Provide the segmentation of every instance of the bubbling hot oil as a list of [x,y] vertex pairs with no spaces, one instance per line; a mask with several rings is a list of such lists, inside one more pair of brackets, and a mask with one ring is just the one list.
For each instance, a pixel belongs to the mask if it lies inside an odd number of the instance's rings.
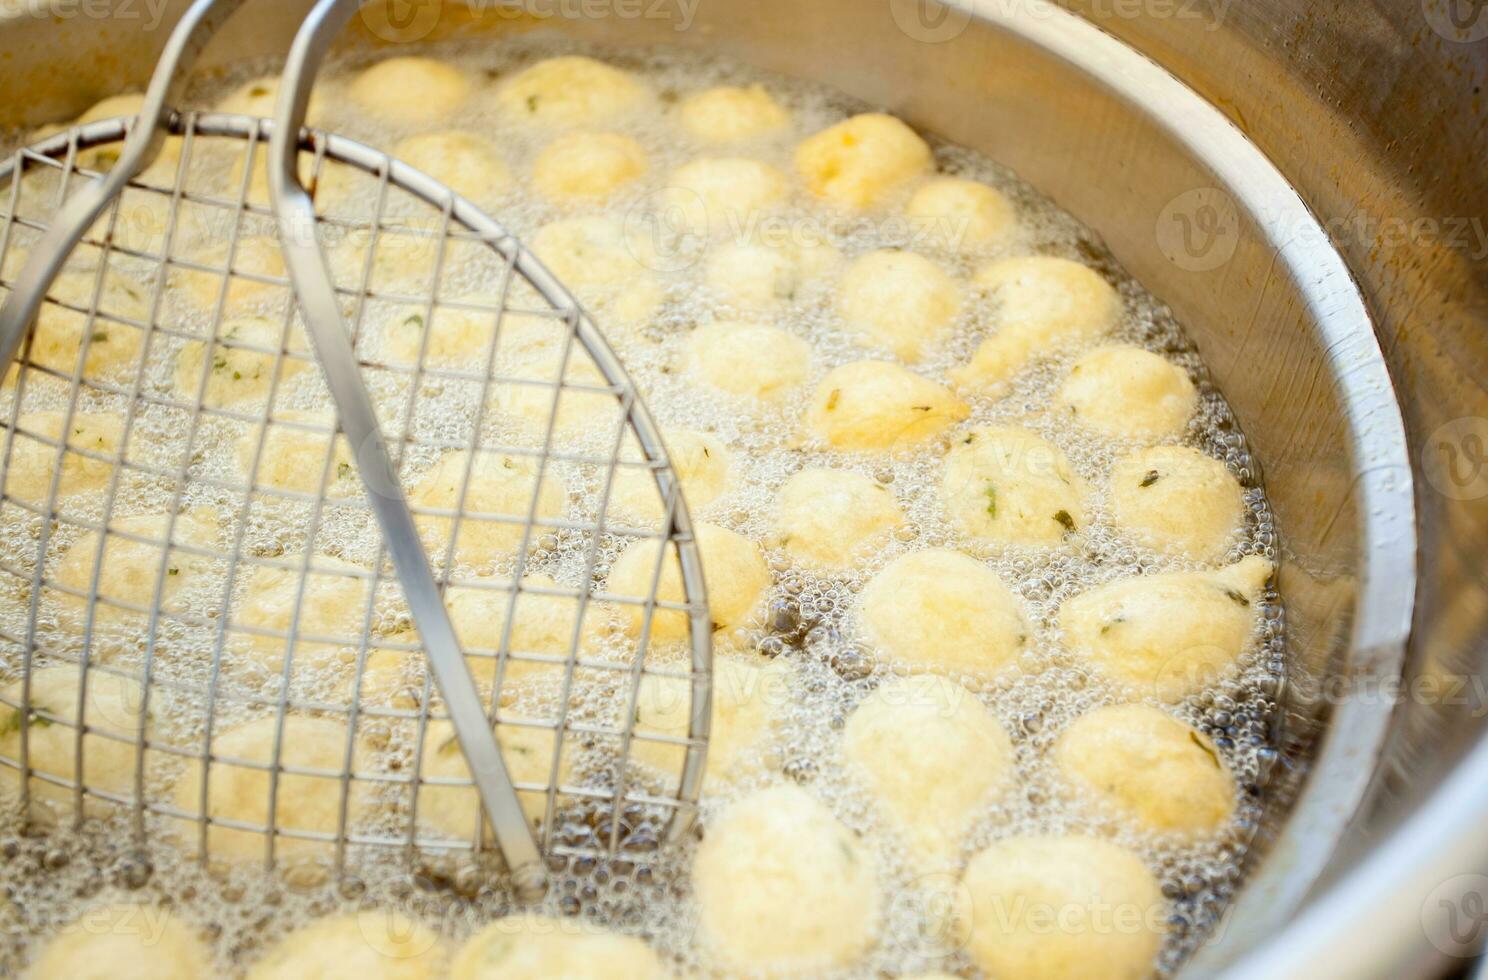
[[[792,662],[791,697],[773,737],[758,749],[763,774],[753,783],[709,787],[703,814],[771,779],[806,783],[879,855],[884,899],[880,942],[851,972],[865,977],[968,968],[935,924],[950,888],[942,875],[923,875],[843,768],[839,733],[852,709],[889,673],[862,643],[852,613],[856,596],[874,573],[905,552],[936,546],[959,547],[982,558],[1025,601],[1034,632],[1015,679],[984,686],[978,694],[1015,740],[1022,790],[986,809],[965,841],[965,854],[1011,834],[1099,830],[1137,850],[1157,873],[1171,902],[1170,934],[1158,967],[1169,972],[1209,933],[1238,884],[1271,757],[1272,726],[1283,667],[1279,601],[1267,601],[1260,641],[1236,678],[1179,706],[1179,715],[1213,737],[1240,786],[1235,824],[1218,839],[1189,845],[1161,844],[1105,824],[1064,799],[1046,750],[1071,719],[1114,698],[1101,682],[1061,649],[1052,624],[1060,602],[1092,586],[1131,574],[1188,567],[1132,546],[1114,530],[1099,490],[1079,545],[1034,552],[979,548],[954,532],[941,511],[936,493],[944,443],[892,455],[803,450],[798,423],[813,385],[828,369],[865,356],[843,333],[825,280],[761,319],[811,342],[813,376],[797,393],[765,409],[692,386],[677,371],[682,340],[698,324],[743,316],[702,289],[700,256],[686,245],[653,270],[666,288],[665,302],[638,337],[611,338],[659,422],[714,433],[731,447],[735,471],[727,492],[693,514],[761,542],[774,576],[763,623],[719,637],[718,648]],[[125,817],[90,818],[79,835],[14,827],[2,844],[12,967],[23,961],[29,937],[49,935],[88,902],[122,895],[171,905],[211,936],[221,969],[237,970],[273,939],[317,916],[370,903],[401,905],[455,941],[511,907],[511,896],[494,870],[464,854],[422,853],[410,865],[402,848],[366,848],[356,854],[356,879],[335,883],[290,883],[254,867],[203,866],[175,847],[154,847],[148,871],[120,841],[130,839]],[[1184,440],[1225,461],[1244,487],[1250,513],[1227,561],[1275,548],[1274,524],[1243,437],[1187,338],[1164,307],[1111,263],[1091,234],[1006,170],[963,148],[935,146],[940,171],[991,183],[1015,203],[1023,231],[1014,251],[1067,256],[1097,267],[1120,289],[1127,311],[1115,335],[1182,364],[1201,389],[1201,407]],[[798,139],[861,108],[837,93],[670,51],[596,52],[596,56],[644,75],[662,96],[662,114],[616,125],[647,148],[649,174],[596,211],[627,219],[664,184],[666,173],[709,148],[689,141],[669,117],[678,96],[714,85],[761,81],[793,112],[792,133],[747,151],[787,172]],[[693,845],[656,849],[646,814],[626,813],[624,822],[638,844],[634,858],[614,863],[575,859],[559,867],[551,905],[645,937],[679,969],[708,968],[695,942],[686,876]],[[807,462],[862,472],[891,489],[909,519],[876,554],[842,574],[816,574],[770,546],[772,502],[784,482]],[[214,636],[167,628],[154,663],[160,736],[176,744],[200,744],[208,719],[205,696],[214,691],[214,727],[261,714],[286,690],[273,671],[213,671]],[[1016,421],[1054,442],[1095,489],[1125,446],[1074,429],[1051,410],[1053,394],[1077,352],[1069,349],[1024,372],[1002,398],[971,397],[971,425]],[[894,219],[842,217],[797,198],[770,217],[771,227],[830,241],[847,256],[882,247],[912,247],[966,281],[978,265],[1009,250],[960,253]],[[255,555],[294,555],[304,550],[308,506],[256,504],[239,523],[240,500],[196,482],[184,502],[216,513]],[[146,405],[135,422],[142,442],[168,463],[189,448],[194,475],[222,476],[235,472],[235,427],[213,421],[186,447],[179,412]],[[480,387],[451,382],[420,394],[410,425],[423,436],[468,438]],[[377,531],[356,500],[324,510],[316,550],[366,566],[377,555]],[[552,41],[527,39],[477,48],[439,47],[440,55],[493,79],[541,57],[574,50]],[[378,127],[340,98],[357,64],[345,63],[325,74],[326,128],[385,148],[410,131]],[[507,125],[478,101],[459,125],[493,136],[515,174],[527,173],[542,141]],[[990,310],[973,298],[950,339],[915,369],[934,378],[971,356]],[[541,542],[530,569],[582,587],[585,537],[556,532]],[[526,241],[542,223],[567,215],[524,191],[519,180],[494,213]],[[288,681],[290,695],[335,703],[341,675],[334,668],[298,665]],[[171,505],[171,484],[135,480],[122,487],[115,513],[158,513]],[[317,371],[303,372],[279,391],[282,407],[323,410],[330,403]],[[0,512],[0,543],[22,555],[38,531],[33,516],[9,506]],[[403,425],[408,385],[373,376],[370,380],[391,429]],[[557,838],[581,844],[608,829],[607,814],[569,813]],[[407,834],[408,801],[388,791],[373,826],[393,838]],[[41,621],[49,650],[76,653],[83,642],[66,620],[52,614]],[[9,635],[25,633],[24,587],[8,582],[0,616]],[[146,369],[144,388],[168,389],[176,342],[167,341]],[[371,625],[384,633],[402,617],[393,585],[382,585]],[[493,287],[494,267],[488,264],[441,285],[443,295]],[[406,731],[391,725],[382,751],[404,769],[417,765]],[[239,74],[199,85],[199,104],[207,105],[266,66],[246,66]],[[580,510],[593,513],[599,482],[593,473],[569,472]],[[32,389],[26,411],[63,407],[66,391]],[[599,691],[580,691],[573,712],[601,717],[608,702]],[[166,794],[175,770],[165,763],[150,772],[150,791]],[[81,409],[116,412],[124,403],[90,391]],[[206,586],[186,606],[208,617],[220,614]],[[119,665],[137,664],[144,644],[125,644],[110,654]],[[400,312],[368,305],[368,333]],[[614,560],[623,543],[608,539],[600,545],[600,573]],[[611,432],[581,434],[586,446],[606,452]],[[18,676],[20,650],[5,649],[6,678]],[[102,502],[83,500],[69,505],[97,517]],[[151,818],[152,836],[169,834],[167,821]],[[416,470],[432,461],[410,448]]]

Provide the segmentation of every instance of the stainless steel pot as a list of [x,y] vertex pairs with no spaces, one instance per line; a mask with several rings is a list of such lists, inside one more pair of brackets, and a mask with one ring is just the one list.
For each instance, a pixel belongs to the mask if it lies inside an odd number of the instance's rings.
[[[1196,340],[1261,460],[1282,537],[1292,667],[1278,767],[1248,889],[1188,972],[1260,977],[1430,975],[1483,939],[1486,879],[1462,876],[1488,869],[1488,743],[1478,745],[1488,697],[1477,673],[1488,658],[1488,595],[1482,558],[1488,538],[1488,186],[1488,103],[1488,8],[1461,0],[1316,5],[1290,0],[1068,0],[1066,9],[1038,0],[979,0],[943,7],[920,0],[529,0],[528,16],[482,1],[399,0],[367,10],[349,44],[389,44],[460,32],[499,33],[541,26],[615,44],[662,43],[707,47],[770,69],[831,84],[1013,166],[1104,237],[1115,257],[1171,306]],[[174,0],[37,0],[0,21],[0,122],[37,123],[66,117],[99,96],[142,81],[182,4]],[[283,50],[308,0],[255,0],[252,30],[229,31],[207,54],[210,65]]]

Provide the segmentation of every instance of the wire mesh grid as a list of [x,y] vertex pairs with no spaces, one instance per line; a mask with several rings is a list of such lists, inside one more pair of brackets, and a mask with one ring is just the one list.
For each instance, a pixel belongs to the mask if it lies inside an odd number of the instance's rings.
[[[339,435],[277,251],[261,175],[268,123],[246,117],[185,114],[161,156],[97,222],[57,281],[1,392],[0,599],[0,779],[30,812],[124,818],[141,848],[167,841],[203,857],[345,869],[361,848],[491,850],[490,834],[365,502],[353,447]],[[676,571],[694,547],[675,479],[625,373],[572,301],[557,302],[518,273],[519,243],[455,220],[453,194],[407,189],[408,171],[359,143],[312,133],[302,156],[362,369],[376,400],[398,471],[521,800],[549,856],[609,858],[683,832],[694,814],[707,728],[707,608]],[[114,154],[129,121],[106,119],[16,152],[1,171],[0,288],[75,183]],[[623,583],[605,574],[621,552],[641,556]],[[644,694],[657,722],[646,728],[636,712]]]

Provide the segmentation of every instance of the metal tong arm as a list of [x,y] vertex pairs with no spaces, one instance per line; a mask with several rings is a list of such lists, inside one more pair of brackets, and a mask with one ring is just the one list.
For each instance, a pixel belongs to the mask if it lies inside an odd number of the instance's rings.
[[125,140],[121,155],[109,172],[85,185],[59,208],[49,228],[30,253],[16,281],[13,292],[0,311],[0,365],[7,365],[14,359],[49,290],[85,233],[128,183],[157,157],[187,84],[190,71],[211,37],[240,6],[243,0],[196,0],[173,29],[145,92],[143,105]]
[[282,78],[268,150],[269,188],[290,278],[348,440],[354,448],[360,473],[456,734],[501,849],[520,891],[540,890],[546,875],[536,838],[528,824],[457,639],[396,474],[369,395],[362,378],[336,293],[330,266],[318,242],[314,203],[299,177],[296,166],[311,87],[328,48],[358,7],[357,0],[319,0],[296,36]]

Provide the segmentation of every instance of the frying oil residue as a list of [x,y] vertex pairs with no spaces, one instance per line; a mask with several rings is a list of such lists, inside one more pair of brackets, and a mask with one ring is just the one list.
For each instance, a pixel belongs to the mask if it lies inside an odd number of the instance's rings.
[[[970,541],[948,522],[937,490],[950,436],[909,451],[854,453],[803,446],[800,425],[812,388],[829,369],[866,356],[846,333],[832,298],[840,264],[798,285],[785,302],[765,313],[735,310],[703,284],[706,249],[695,242],[653,256],[643,271],[661,287],[657,310],[636,330],[601,322],[662,428],[708,431],[729,447],[733,471],[725,491],[693,514],[760,542],[773,574],[762,621],[719,636],[717,647],[794,665],[778,728],[757,750],[759,776],[707,788],[703,819],[729,800],[783,777],[806,785],[878,855],[885,903],[879,941],[850,974],[865,977],[970,967],[927,923],[949,889],[944,875],[923,873],[843,766],[840,732],[853,709],[894,671],[875,663],[854,612],[857,596],[873,575],[904,554],[932,547],[956,548],[983,560],[1024,603],[1032,630],[1013,678],[985,685],[976,693],[1014,739],[1021,790],[986,807],[964,844],[963,857],[1000,838],[1023,833],[1098,832],[1134,849],[1157,874],[1171,903],[1170,932],[1158,966],[1169,971],[1206,935],[1237,885],[1267,769],[1281,663],[1281,614],[1274,596],[1266,604],[1261,640],[1237,677],[1176,707],[1179,717],[1211,736],[1240,787],[1234,825],[1219,837],[1180,845],[1112,827],[1068,799],[1046,756],[1070,721],[1118,696],[1059,644],[1054,617],[1062,601],[1100,584],[1136,574],[1202,567],[1138,548],[1115,529],[1103,486],[1114,460],[1135,447],[1080,429],[1054,408],[1055,394],[1081,349],[1053,350],[997,397],[970,395],[966,430],[994,423],[1024,425],[1058,447],[1093,491],[1079,544],[1039,550],[993,548]],[[50,935],[86,902],[122,896],[168,904],[212,936],[220,969],[236,971],[284,932],[337,909],[391,903],[407,909],[456,942],[512,905],[496,872],[465,855],[366,848],[352,882],[290,884],[253,866],[201,866],[175,847],[156,847],[147,870],[131,852],[129,819],[102,813],[76,835],[14,826],[2,844],[10,969],[25,961],[31,937]],[[1187,338],[1164,308],[1108,261],[1089,233],[1006,170],[960,147],[935,146],[939,170],[995,186],[1015,205],[1021,230],[1015,241],[968,252],[897,218],[845,217],[795,193],[763,219],[744,215],[729,234],[741,241],[774,231],[828,242],[849,259],[877,248],[912,248],[964,283],[988,260],[1017,253],[1064,256],[1094,267],[1119,289],[1125,311],[1113,338],[1154,351],[1184,368],[1200,389],[1200,408],[1182,440],[1223,461],[1241,483],[1250,513],[1223,565],[1254,553],[1274,558],[1275,530],[1243,437]],[[789,132],[747,147],[747,155],[790,173],[796,143],[860,108],[835,93],[674,52],[586,52],[643,76],[661,95],[660,111],[614,122],[649,158],[646,174],[607,200],[576,213],[610,216],[633,228],[676,168],[713,149],[688,137],[675,118],[678,98],[714,85],[763,83],[792,114]],[[217,671],[212,632],[167,627],[152,662],[156,736],[177,745],[199,746],[206,730],[270,713],[279,696],[344,702],[345,663],[304,663],[285,682],[276,671]],[[680,970],[709,968],[698,947],[686,873],[695,845],[685,844],[621,862],[574,861],[560,871],[552,906],[644,937]],[[891,491],[908,519],[870,555],[847,570],[827,575],[794,562],[778,544],[772,516],[781,486],[806,464],[856,471]],[[208,419],[194,435],[169,405],[147,405],[138,412],[135,442],[168,470],[184,466],[195,478],[184,499],[257,555],[301,554],[311,505],[257,501],[238,523],[238,499],[206,481],[236,474],[242,425]],[[679,368],[687,335],[699,325],[746,318],[783,328],[812,348],[808,381],[777,401],[755,404],[688,381]],[[516,179],[491,212],[528,243],[545,223],[576,214],[544,202],[525,181],[548,138],[511,125],[479,98],[457,124],[491,137]],[[482,395],[480,386],[451,381],[419,393],[409,427],[424,437],[467,439]],[[349,105],[344,92],[357,63],[325,73],[320,127],[384,148],[436,125],[385,126]],[[378,551],[375,526],[354,493],[325,507],[315,548],[333,558],[369,565]],[[575,50],[552,41],[528,39],[495,45],[428,49],[474,75],[498,80],[540,58]],[[936,379],[969,360],[996,311],[970,290],[952,339],[928,350],[915,372]],[[560,533],[543,542],[529,570],[582,588],[586,540]],[[158,513],[171,507],[172,484],[129,475],[121,486],[115,515]],[[283,381],[277,403],[286,410],[325,411],[330,401],[316,370]],[[8,555],[35,553],[36,516],[8,504],[0,512],[0,545]],[[0,616],[4,634],[25,637],[30,577],[5,576]],[[42,646],[51,656],[75,655],[83,643],[70,619],[43,603]],[[227,564],[219,561],[180,602],[202,616],[217,617]],[[409,397],[407,382],[375,374],[368,378],[390,427],[402,426]],[[488,260],[454,271],[440,289],[445,296],[496,288],[498,266]],[[143,390],[169,390],[181,338],[162,337],[146,368]],[[369,827],[394,839],[407,834],[408,802],[389,790]],[[390,725],[378,747],[395,766],[414,767],[418,745]],[[393,586],[380,588],[371,625],[386,634],[404,617]],[[375,355],[379,327],[409,313],[395,304],[370,303],[364,342]],[[208,107],[266,65],[201,84],[195,102]],[[594,510],[599,481],[576,468],[567,474],[576,509]],[[66,387],[28,388],[26,412],[64,408]],[[226,186],[232,163],[203,151],[196,180]],[[164,796],[180,774],[177,759],[152,762],[149,791]],[[122,396],[85,390],[79,410],[118,413]],[[113,667],[139,667],[144,645],[123,643],[108,654]],[[612,433],[579,431],[575,443],[605,455]],[[17,643],[0,650],[6,681],[24,669]],[[77,536],[62,525],[48,551],[49,569]],[[580,691],[575,715],[606,711],[603,695]],[[597,571],[606,571],[625,543],[602,541]],[[97,517],[102,501],[74,498],[67,506]],[[407,465],[421,471],[434,455],[412,446]],[[204,331],[210,319],[185,310],[186,331]],[[572,816],[562,832],[583,839],[586,823]],[[169,823],[150,818],[153,837],[169,836]]]

